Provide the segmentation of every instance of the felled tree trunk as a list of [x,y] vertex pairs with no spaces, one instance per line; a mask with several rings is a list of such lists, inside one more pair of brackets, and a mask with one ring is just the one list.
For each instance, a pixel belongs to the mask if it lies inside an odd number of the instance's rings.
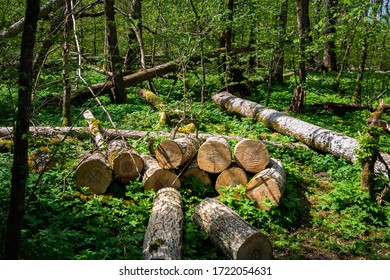
[[105,143],[103,134],[101,133],[100,128],[99,122],[93,115],[91,111],[87,110],[82,114],[87,121],[90,133],[93,135],[96,149],[97,148],[102,148],[104,144]]
[[[242,169],[238,167],[234,166],[225,170],[219,174],[216,181],[215,186],[216,191],[221,194],[221,192],[220,188],[223,186],[230,186],[234,188],[235,187],[239,185],[241,185],[245,186],[248,182],[248,178],[246,172]],[[239,198],[243,197],[236,192],[235,191],[235,195],[238,199]]]
[[178,139],[161,141],[158,145],[156,151],[156,159],[161,167],[164,169],[175,169],[181,166],[191,160],[196,154],[199,148],[200,144],[199,140],[191,138],[180,138]]
[[195,157],[188,165],[182,173],[179,178],[181,182],[182,183],[186,182],[192,176],[199,179],[199,182],[203,184],[207,184],[211,185],[212,181],[209,173],[199,168],[197,161]]
[[268,238],[243,219],[231,209],[216,199],[206,198],[196,208],[192,218],[194,222],[213,242],[229,259],[238,260],[249,260],[272,259],[272,248]]
[[252,173],[257,173],[265,169],[269,162],[269,154],[267,149],[265,145],[260,141],[247,139],[243,139],[237,143],[234,149],[234,155],[235,161],[238,166],[242,168],[246,171]]
[[108,145],[108,149],[107,153],[109,162],[112,169],[114,173],[114,178],[121,183],[125,184],[136,179],[136,178],[140,177],[143,170],[143,161],[140,155],[133,149],[130,146],[126,141],[122,140],[112,140]]
[[152,157],[148,155],[141,155],[144,162],[143,185],[145,189],[153,189],[158,190],[162,188],[171,187],[176,189],[180,187],[180,181],[178,177],[175,173],[170,170],[166,170],[161,168],[156,160]]
[[198,165],[201,169],[206,171],[210,173],[219,173],[223,171],[229,167],[232,162],[231,149],[229,144],[227,140],[221,137],[210,137],[200,146],[197,157]]
[[93,194],[101,194],[105,193],[113,178],[112,171],[108,162],[104,154],[96,152],[92,154],[88,153],[84,154],[81,158],[81,162],[77,168],[75,172],[75,179],[76,187],[80,188],[83,187],[88,187],[89,191]]
[[165,125],[169,123],[169,117],[165,109],[166,105],[166,103],[162,100],[154,93],[151,91],[144,89],[139,89],[137,92],[139,96],[155,110],[159,112],[159,118],[160,116],[159,122],[159,126],[161,126]]
[[263,203],[267,197],[274,205],[278,206],[283,195],[285,191],[286,177],[285,171],[283,166],[280,160],[270,159],[269,166],[264,170],[255,175],[248,183],[246,186],[247,192],[247,197],[251,199],[256,201],[258,207],[265,210],[269,210],[269,207]]
[[[323,152],[332,154],[337,157],[342,157],[350,162],[357,162],[357,158],[355,152],[359,148],[359,144],[357,140],[342,134],[302,121],[272,109],[269,109],[257,103],[239,98],[225,91],[215,95],[211,98],[218,106],[230,112],[239,114],[239,115],[255,119],[263,123],[269,128],[282,134],[293,137],[312,148],[316,149]],[[376,172],[387,174],[385,166],[377,160],[375,167]],[[389,157],[384,155],[387,163],[390,163]]]
[[150,260],[180,260],[182,255],[181,248],[182,250],[183,222],[182,198],[179,192],[173,188],[165,188],[158,191],[153,204],[152,212],[144,239],[143,248],[143,259]]

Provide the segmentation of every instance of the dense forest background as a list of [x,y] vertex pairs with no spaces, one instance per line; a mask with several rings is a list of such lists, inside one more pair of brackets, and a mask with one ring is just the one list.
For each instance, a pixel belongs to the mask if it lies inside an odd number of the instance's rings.
[[[221,259],[226,258],[192,222],[191,217],[197,204],[207,197],[217,197],[270,238],[276,259],[390,259],[390,202],[388,175],[371,174],[367,180],[363,171],[380,152],[390,153],[389,123],[390,81],[390,6],[389,0],[285,0],[281,1],[201,0],[171,1],[159,0],[57,0],[39,1],[5,0],[0,3],[0,125],[4,132],[14,127],[13,139],[4,133],[0,135],[0,229],[2,258],[47,259],[141,259],[142,243],[153,203],[154,191],[145,191],[139,179],[124,185],[114,182],[105,195],[90,195],[87,190],[76,188],[73,176],[81,153],[93,149],[93,140],[86,134],[83,140],[69,135],[33,136],[27,132],[32,127],[87,127],[83,112],[91,110],[102,128],[168,133],[154,136],[152,144],[149,135],[127,140],[140,153],[150,153],[152,147],[187,125],[196,124],[188,131],[181,131],[245,137],[279,144],[268,146],[271,156],[282,160],[286,171],[286,191],[280,205],[267,211],[259,209],[247,198],[237,199],[231,188],[219,195],[212,186],[206,186],[195,180],[185,184],[179,189],[183,197],[184,220],[183,259]],[[223,90],[305,121],[358,139],[361,146],[360,161],[351,164],[341,157],[305,147],[286,145],[297,142],[296,138],[273,131],[260,122],[222,111],[211,100],[211,96]],[[28,161],[37,149],[46,153],[57,162],[51,169],[34,170]],[[167,112],[181,112],[179,117],[163,123],[155,99],[141,98],[138,89],[148,89],[163,102]],[[376,116],[374,128],[367,120]],[[232,148],[237,142],[237,138],[229,138]]]

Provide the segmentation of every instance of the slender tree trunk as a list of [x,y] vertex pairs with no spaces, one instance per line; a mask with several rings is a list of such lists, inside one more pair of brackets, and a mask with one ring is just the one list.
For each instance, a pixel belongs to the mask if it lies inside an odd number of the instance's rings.
[[277,30],[278,34],[277,35],[275,52],[274,59],[272,64],[272,68],[271,74],[277,83],[283,83],[284,58],[284,45],[286,34],[287,21],[288,11],[288,0],[284,0],[280,5],[280,9],[277,22]]
[[35,42],[38,17],[39,13],[39,0],[28,0],[25,15],[24,28],[22,38],[19,77],[18,108],[16,118],[16,125],[14,139],[14,154],[12,171],[11,188],[10,203],[8,211],[5,234],[4,255],[5,259],[18,259],[20,254],[22,221],[25,209],[25,191],[28,175],[28,139],[30,115],[31,101],[33,62],[33,54]]
[[338,0],[325,0],[326,14],[326,20],[324,33],[325,37],[324,60],[323,58],[324,68],[329,72],[337,70],[337,58],[335,50],[336,49],[335,42],[335,38],[336,30],[335,25],[336,21],[335,16],[336,11],[335,10],[338,4]]
[[55,43],[57,39],[57,33],[62,29],[60,28],[64,21],[64,15],[65,13],[63,8],[61,8],[58,16],[51,21],[51,25],[49,31],[47,32],[47,36],[43,41],[40,48],[38,53],[36,54],[33,65],[34,69],[33,74],[33,80],[37,80],[38,79],[40,70],[45,62],[48,55],[50,49]]
[[230,83],[231,83],[233,79],[232,68],[232,52],[233,30],[232,31],[233,20],[234,0],[227,0],[227,10],[226,27],[224,35],[224,41],[226,54],[225,69],[225,84],[227,89],[229,90],[230,88]]
[[353,102],[357,103],[361,102],[362,84],[364,76],[364,73],[367,56],[368,40],[368,31],[366,31],[364,35],[362,45],[360,57],[360,62],[357,77],[357,83],[354,92],[353,98]]
[[206,91],[206,70],[204,60],[204,53],[203,34],[203,27],[201,21],[201,19],[193,2],[193,0],[189,0],[196,19],[196,25],[200,34],[200,40],[199,44],[200,52],[200,61],[202,72],[201,81],[202,85],[201,92],[201,102],[203,105]]
[[296,13],[299,32],[299,72],[300,84],[304,83],[306,79],[306,58],[305,51],[306,53],[307,35],[307,31],[308,33],[305,13],[305,9],[308,5],[308,0],[296,0]]
[[124,103],[128,100],[125,91],[125,86],[123,80],[121,59],[119,54],[119,50],[117,36],[117,32],[115,20],[114,5],[114,0],[104,0],[105,8],[105,15],[107,30],[106,28],[107,35],[108,50],[110,70],[114,75],[113,79],[114,85],[112,89],[112,101],[117,104]]
[[69,126],[71,122],[71,109],[70,111],[71,103],[70,99],[71,95],[71,86],[69,66],[70,39],[73,26],[72,25],[72,20],[71,16],[72,10],[71,0],[66,0],[65,7],[64,35],[63,52],[63,68],[62,73],[64,85],[63,86],[63,94],[62,111],[62,115],[63,119],[62,122],[62,126]]
[[[345,48],[344,55],[340,64],[340,67],[337,75],[335,80],[333,84],[333,91],[337,92],[339,89],[339,88],[341,77],[345,68],[350,51],[350,49],[352,44],[349,40]],[[352,41],[352,38],[351,39]]]

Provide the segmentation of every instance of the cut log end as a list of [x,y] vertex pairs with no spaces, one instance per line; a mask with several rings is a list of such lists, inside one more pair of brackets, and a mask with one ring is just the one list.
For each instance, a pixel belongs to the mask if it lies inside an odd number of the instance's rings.
[[187,138],[178,138],[180,139],[162,141],[158,144],[156,152],[156,159],[161,167],[165,169],[175,169],[181,166],[186,163],[194,157],[199,147],[199,141],[195,139]]
[[190,162],[186,168],[182,173],[180,176],[180,182],[183,183],[188,181],[192,177],[194,177],[198,179],[201,184],[206,184],[211,185],[212,181],[210,175],[210,174],[205,171],[200,169],[195,158],[195,159]]
[[139,178],[143,169],[143,162],[142,158],[138,155],[134,153],[126,152],[118,156],[114,159],[112,164],[115,177],[119,182],[124,184]]
[[[244,170],[238,167],[232,167],[223,171],[217,178],[215,186],[216,191],[221,194],[220,188],[223,186],[230,186],[234,187],[239,185],[243,185],[244,186],[247,184],[248,180],[246,173]],[[236,193],[236,197],[238,198],[242,197]]]
[[176,189],[180,187],[180,181],[175,173],[169,170],[159,169],[161,170],[156,170],[152,175],[146,178],[143,182],[144,188],[148,190],[148,189],[152,189],[157,190],[168,187],[174,188]]
[[144,164],[142,159],[140,155],[134,150],[131,147],[126,141],[122,140],[112,140],[108,145],[108,160],[112,169],[113,169],[115,179],[121,183],[125,184],[140,177]]
[[247,185],[247,197],[252,200],[256,201],[259,208],[265,210],[271,209],[263,202],[268,198],[270,202],[278,206],[283,195],[277,182],[270,178],[259,178],[252,181],[250,185]]
[[267,237],[260,233],[255,233],[244,242],[240,247],[237,253],[237,260],[263,260],[272,259],[273,257],[272,251],[272,247]]
[[96,153],[85,158],[80,164],[76,170],[75,175],[75,183],[78,188],[84,187],[88,187],[89,191],[94,194],[101,194],[105,193],[113,178],[111,169],[108,163],[102,154]]
[[216,137],[212,137],[207,139],[205,143],[202,144],[198,152],[197,160],[198,164],[201,169],[211,173],[220,173],[226,169],[230,166],[232,161],[231,156],[231,151],[229,143],[224,138]]
[[281,161],[274,159],[270,159],[270,162],[266,169],[258,173],[250,180],[246,186],[247,193],[247,197],[257,202],[257,206],[261,209],[268,210],[270,209],[268,205],[264,203],[267,197],[269,201],[279,207],[280,202],[285,190],[286,175]]
[[248,139],[244,139],[237,143],[234,150],[234,154],[235,160],[238,166],[251,173],[257,173],[265,169],[269,162],[269,155],[268,151],[266,147],[262,142],[255,140]]

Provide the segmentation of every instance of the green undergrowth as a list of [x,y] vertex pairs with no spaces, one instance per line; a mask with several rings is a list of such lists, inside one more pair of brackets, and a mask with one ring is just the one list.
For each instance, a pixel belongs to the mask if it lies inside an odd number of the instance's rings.
[[[225,259],[224,255],[218,251],[207,236],[196,227],[191,218],[195,208],[204,198],[211,197],[221,200],[270,239],[276,259],[390,259],[390,195],[384,196],[381,206],[369,197],[368,192],[359,186],[361,167],[357,164],[351,164],[340,158],[308,149],[268,146],[270,157],[281,159],[287,174],[286,191],[278,207],[272,206],[269,211],[260,210],[248,198],[236,199],[230,186],[223,188],[224,192],[220,196],[211,185],[203,185],[193,178],[179,188],[183,201],[184,220],[183,259]],[[49,139],[31,138],[30,151],[46,146],[60,159],[54,168],[42,174],[30,174],[26,197],[26,211],[22,235],[22,259],[140,259],[142,255],[142,244],[153,202],[155,191],[144,191],[140,180],[123,185],[113,183],[104,195],[90,195],[86,189],[77,190],[73,178],[79,155],[92,147],[91,139],[80,140],[69,138],[62,142]],[[221,111],[211,102],[208,95],[204,104],[199,103],[199,81],[190,79],[187,100],[188,117],[197,123],[200,133],[207,133],[263,139],[278,142],[294,142],[293,138],[271,131],[262,123]],[[99,97],[118,129],[171,132],[179,119],[172,118],[171,123],[162,127],[158,126],[158,113],[145,104],[136,93],[138,87],[127,88],[129,103],[120,105],[111,105],[107,96]],[[357,138],[364,132],[369,111],[359,111],[336,117],[327,111],[313,110],[308,106],[303,113],[290,115],[320,126]],[[309,76],[307,89],[307,104],[326,102],[339,102],[350,103],[354,76],[348,75],[342,80],[341,91],[337,93],[330,92],[332,77],[321,73]],[[0,153],[0,239],[3,239],[10,187],[12,153]],[[108,116],[94,99],[72,108],[74,126],[87,126],[81,114],[85,108],[90,109],[103,128],[113,128]],[[157,91],[166,102],[168,110],[184,109],[181,82],[174,87],[168,82],[158,81],[155,85]],[[295,85],[294,77],[285,84],[272,87],[269,107],[286,113]],[[34,99],[33,124],[57,126],[61,124],[60,109],[55,106],[39,106],[39,99]],[[14,110],[9,99],[14,100],[16,92],[4,84],[0,88],[0,126],[12,126]],[[266,84],[252,89],[251,100],[264,104],[267,91]],[[140,153],[149,153],[146,139],[128,139],[129,143]],[[380,133],[380,145],[382,152],[390,152],[389,134]],[[376,178],[374,191],[376,195],[382,191],[387,181],[383,178]],[[376,96],[385,82],[380,80],[374,85],[372,93],[366,100]],[[210,89],[217,89],[219,78],[211,78]],[[43,95],[55,92],[49,85]],[[156,137],[155,146],[166,138]],[[237,140],[229,140],[233,149]],[[385,102],[390,103],[389,96],[384,96]],[[389,116],[385,115],[383,119],[389,121]]]

